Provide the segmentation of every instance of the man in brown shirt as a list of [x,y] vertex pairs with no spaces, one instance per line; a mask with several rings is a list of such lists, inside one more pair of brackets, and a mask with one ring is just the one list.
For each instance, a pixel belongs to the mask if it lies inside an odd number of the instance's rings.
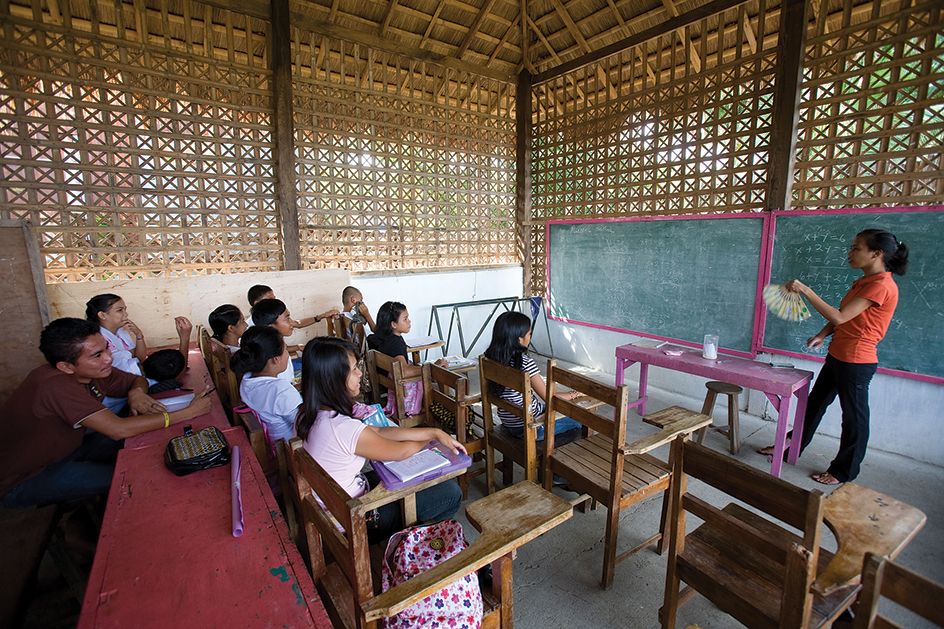
[[[110,486],[116,457],[124,438],[197,417],[209,411],[211,403],[205,391],[186,408],[168,413],[163,405],[147,395],[148,384],[145,378],[113,369],[111,354],[96,324],[80,319],[64,318],[51,322],[41,334],[40,348],[49,363],[33,370],[0,409],[0,507],[19,507],[71,501],[106,493]],[[102,405],[104,395],[127,398],[133,416],[121,419]]]

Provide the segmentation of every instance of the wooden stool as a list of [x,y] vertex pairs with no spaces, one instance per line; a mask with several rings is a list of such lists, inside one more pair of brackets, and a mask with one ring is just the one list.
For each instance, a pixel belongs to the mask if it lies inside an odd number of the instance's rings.
[[710,416],[718,394],[728,395],[728,425],[724,427],[718,427],[710,426],[698,431],[697,444],[702,444],[705,434],[709,429],[716,430],[729,437],[730,447],[730,452],[736,456],[739,451],[739,414],[738,395],[743,391],[742,387],[736,385],[718,381],[710,381],[705,384],[708,390],[701,413]]

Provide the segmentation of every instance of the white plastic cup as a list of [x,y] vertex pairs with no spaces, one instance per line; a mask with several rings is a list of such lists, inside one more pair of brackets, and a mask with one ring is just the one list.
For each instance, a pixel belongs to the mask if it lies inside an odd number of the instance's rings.
[[703,357],[707,359],[717,359],[719,342],[719,335],[708,334],[704,336],[703,353]]

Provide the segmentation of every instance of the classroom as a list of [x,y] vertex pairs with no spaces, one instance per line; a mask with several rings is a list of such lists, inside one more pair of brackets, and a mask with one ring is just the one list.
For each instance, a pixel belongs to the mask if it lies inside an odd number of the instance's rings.
[[[560,371],[563,409],[572,372],[618,394],[628,384],[624,456],[635,442],[667,433],[659,414],[678,407],[690,424],[707,413],[714,425],[705,429],[661,441],[651,453],[667,471],[689,450],[750,467],[767,480],[825,494],[824,552],[841,554],[831,532],[838,503],[858,487],[900,506],[901,543],[874,552],[941,587],[944,582],[944,439],[938,438],[944,405],[944,262],[939,254],[944,230],[944,12],[939,0],[518,0],[0,0],[0,275],[8,341],[0,355],[0,402],[5,403],[32,371],[54,361],[40,350],[40,334],[51,321],[86,317],[95,295],[119,294],[146,350],[180,347],[189,362],[176,387],[194,388],[190,415],[142,414],[126,439],[106,498],[0,511],[0,563],[19,566],[0,582],[0,626],[46,627],[164,626],[170,614],[198,627],[184,603],[260,584],[250,575],[193,578],[190,600],[167,605],[179,592],[169,583],[140,603],[127,595],[142,557],[170,572],[174,556],[158,543],[121,545],[118,532],[140,516],[144,532],[166,533],[134,489],[175,480],[160,459],[170,438],[217,424],[243,455],[243,517],[264,517],[265,541],[224,536],[226,545],[239,542],[289,600],[305,601],[297,622],[270,613],[281,600],[244,603],[245,626],[371,626],[391,598],[379,594],[340,622],[304,531],[295,526],[291,494],[306,482],[291,467],[305,456],[288,442],[264,437],[271,425],[232,409],[249,400],[220,349],[224,335],[199,346],[215,309],[229,303],[251,319],[250,286],[270,287],[280,317],[299,323],[280,344],[298,351],[277,366],[304,387],[303,346],[316,336],[350,336],[341,291],[354,285],[373,325],[386,301],[406,304],[413,329],[402,336],[433,341],[423,355],[404,344],[403,378],[416,380],[447,354],[474,361],[489,350],[498,317],[517,310],[532,320],[528,348],[543,381]],[[475,523],[514,516],[512,490],[558,513],[475,565],[507,591],[507,606],[482,626],[661,626],[667,579],[677,574],[699,594],[679,607],[673,627],[829,626],[850,605],[858,624],[867,605],[861,551],[842,603],[827,611],[807,588],[795,619],[753,620],[742,600],[733,612],[670,565],[673,511],[686,511],[680,474],[614,518],[620,554],[669,520],[659,546],[610,561],[612,510],[562,472],[563,490],[539,440],[529,464],[492,469],[502,490],[491,492],[488,473],[455,474],[465,496],[456,516],[476,550],[492,538]],[[893,279],[900,293],[867,388],[868,446],[859,474],[833,488],[818,482],[848,432],[839,403],[830,405],[802,457],[786,432],[807,404],[807,393],[834,355],[810,342],[827,320],[807,293],[808,319],[793,322],[775,315],[763,290],[786,300],[802,293],[778,289],[793,279],[834,312],[860,274],[850,252],[864,229],[887,230],[908,249],[908,272]],[[492,470],[487,427],[509,411],[483,404],[484,368],[466,370],[469,416],[483,445],[470,470]],[[167,523],[199,518],[216,503],[167,490]],[[692,477],[688,490],[721,510],[730,500],[722,490]],[[739,390],[703,411],[707,379]],[[929,627],[941,617],[917,618],[897,608],[890,614],[905,627]],[[231,465],[180,477],[196,490]],[[614,401],[601,397],[586,415],[620,417]],[[76,551],[69,518],[85,523],[90,543]],[[402,519],[417,518],[415,493],[402,490]],[[384,391],[370,373],[361,382],[364,403]],[[740,435],[715,430],[730,422],[731,403],[740,411]],[[436,427],[429,389],[425,379],[422,415]],[[705,335],[716,335],[717,356],[706,363]],[[510,455],[495,441],[496,459],[510,466]],[[363,370],[385,374],[365,353]],[[845,614],[832,627],[854,626]]]

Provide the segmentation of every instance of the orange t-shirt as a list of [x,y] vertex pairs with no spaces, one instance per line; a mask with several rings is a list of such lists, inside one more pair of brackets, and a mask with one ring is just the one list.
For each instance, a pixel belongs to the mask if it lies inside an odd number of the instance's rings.
[[832,340],[829,346],[829,354],[838,360],[850,363],[877,363],[876,345],[885,336],[899,299],[899,291],[889,272],[883,272],[871,276],[859,278],[853,282],[852,286],[840,304],[840,308],[854,298],[861,297],[874,302],[866,310],[845,323],[835,326]]

